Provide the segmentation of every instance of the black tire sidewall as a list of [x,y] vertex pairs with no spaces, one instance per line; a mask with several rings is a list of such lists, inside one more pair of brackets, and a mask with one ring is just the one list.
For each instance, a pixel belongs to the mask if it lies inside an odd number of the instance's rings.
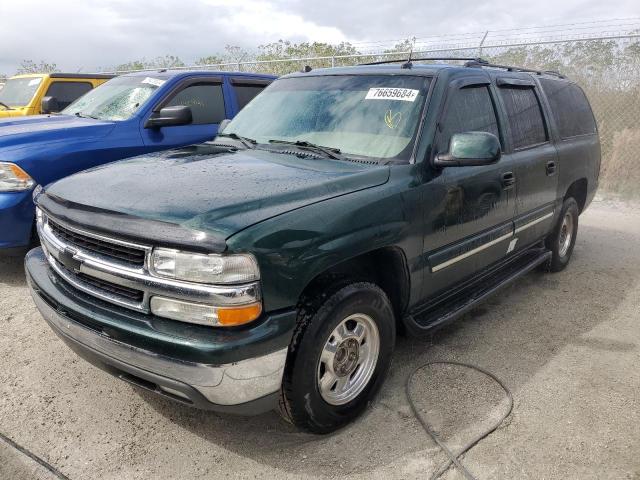
[[[388,299],[381,289],[372,284],[363,282],[348,285],[342,288],[328,298],[311,317],[292,341],[284,380],[284,393],[289,408],[291,420],[300,427],[316,433],[327,433],[344,425],[361,413],[371,398],[378,390],[382,384],[390,365],[395,342],[395,320],[392,307]],[[322,398],[317,385],[317,368],[321,352],[332,331],[344,318],[356,313],[362,313],[371,317],[377,326],[380,340],[380,350],[375,370],[368,384],[357,398],[344,405],[331,405]]]
[[[547,240],[547,247],[552,251],[552,257],[549,266],[549,271],[556,272],[563,270],[567,265],[571,258],[577,237],[578,231],[578,226],[579,210],[576,200],[570,197],[564,201],[560,214],[553,231]],[[569,248],[564,256],[560,255],[560,247],[559,242],[562,224],[564,218],[569,211],[571,211],[574,224],[573,227],[573,232]]]

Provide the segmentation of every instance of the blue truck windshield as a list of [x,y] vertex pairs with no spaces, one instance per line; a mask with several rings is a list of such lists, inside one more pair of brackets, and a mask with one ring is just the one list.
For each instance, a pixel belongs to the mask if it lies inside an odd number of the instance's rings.
[[84,116],[104,120],[119,121],[128,119],[138,110],[164,81],[156,78],[139,76],[124,76],[114,78],[94,89],[78,99],[61,112],[63,114]]

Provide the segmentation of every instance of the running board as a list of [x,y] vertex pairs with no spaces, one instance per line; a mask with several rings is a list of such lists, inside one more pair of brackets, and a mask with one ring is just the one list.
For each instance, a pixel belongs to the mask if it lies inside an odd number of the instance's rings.
[[405,316],[403,320],[408,332],[415,336],[422,336],[428,334],[465,314],[492,295],[543,263],[549,261],[552,255],[550,251],[543,248],[532,248],[492,268],[445,296],[438,297],[422,308]]

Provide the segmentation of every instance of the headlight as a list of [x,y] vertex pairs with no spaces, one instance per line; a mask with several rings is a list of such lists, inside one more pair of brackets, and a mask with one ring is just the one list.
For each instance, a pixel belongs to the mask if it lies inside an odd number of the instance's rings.
[[253,256],[248,254],[235,254],[229,255],[189,253],[171,249],[157,248],[152,252],[151,269],[157,275],[174,279],[209,284],[233,284],[244,283],[259,280],[259,271],[257,262]]
[[0,162],[0,192],[11,192],[29,190],[35,185],[35,181],[23,170],[18,166],[12,163],[4,162]]

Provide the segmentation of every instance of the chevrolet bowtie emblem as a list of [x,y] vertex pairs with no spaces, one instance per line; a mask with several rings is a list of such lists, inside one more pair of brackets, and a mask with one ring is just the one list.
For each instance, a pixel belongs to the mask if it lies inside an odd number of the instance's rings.
[[66,268],[75,272],[79,272],[81,267],[82,262],[74,258],[74,252],[70,250],[66,249],[63,251],[59,252],[58,257],[58,261],[63,264]]

